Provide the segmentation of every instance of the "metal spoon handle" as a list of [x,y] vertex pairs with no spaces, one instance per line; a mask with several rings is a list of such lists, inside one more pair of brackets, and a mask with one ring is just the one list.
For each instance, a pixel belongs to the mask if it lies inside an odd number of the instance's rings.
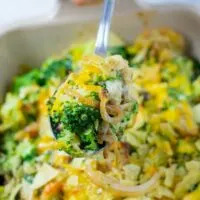
[[115,0],[104,0],[104,6],[103,15],[101,19],[97,35],[96,43],[95,48],[95,53],[98,55],[102,56],[106,56],[108,43],[109,34],[111,22],[112,17],[115,5]]

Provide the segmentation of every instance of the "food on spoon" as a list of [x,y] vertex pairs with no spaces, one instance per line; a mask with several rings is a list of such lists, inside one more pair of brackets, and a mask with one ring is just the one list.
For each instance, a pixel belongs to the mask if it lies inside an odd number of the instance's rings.
[[[116,139],[120,139],[122,133],[113,132],[112,127],[116,126],[123,131],[126,127],[130,118],[132,121],[136,114],[133,109],[137,106],[137,102],[134,90],[134,86],[132,80],[132,69],[128,67],[127,61],[123,60],[121,56],[117,56],[107,57],[106,59],[96,56],[88,56],[83,58],[80,63],[81,69],[76,72],[70,74],[67,79],[57,90],[49,102],[49,111],[52,127],[57,139],[61,143],[62,149],[73,156],[80,156],[84,155],[84,151],[97,151],[105,142],[107,135],[115,134]],[[129,115],[129,119],[124,119]]]

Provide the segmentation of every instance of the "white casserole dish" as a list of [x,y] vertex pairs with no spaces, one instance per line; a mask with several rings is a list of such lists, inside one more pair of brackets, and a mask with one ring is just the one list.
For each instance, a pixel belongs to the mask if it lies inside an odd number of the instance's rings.
[[[0,100],[2,100],[8,84],[12,79],[14,75],[18,72],[20,64],[27,64],[34,67],[39,66],[44,59],[54,54],[58,54],[74,41],[78,39],[84,40],[91,37],[95,34],[98,22],[100,11],[100,7],[92,7],[80,9],[69,6],[67,2],[63,1],[61,5],[61,10],[56,16],[44,22],[39,20],[32,24],[21,25],[11,30],[1,31],[0,42]],[[112,25],[112,30],[124,39],[129,42],[133,41],[135,36],[141,32],[145,28],[138,18],[138,12],[143,11],[150,16],[149,23],[149,27],[164,27],[168,26],[173,28],[183,34],[188,39],[189,43],[192,48],[188,50],[199,59],[200,57],[200,42],[199,38],[200,34],[200,11],[198,3],[191,4],[192,0],[188,5],[188,1],[181,5],[180,0],[176,3],[164,3],[160,1],[152,1],[148,4],[143,0],[138,0],[138,4],[128,0],[118,2],[116,14]]]

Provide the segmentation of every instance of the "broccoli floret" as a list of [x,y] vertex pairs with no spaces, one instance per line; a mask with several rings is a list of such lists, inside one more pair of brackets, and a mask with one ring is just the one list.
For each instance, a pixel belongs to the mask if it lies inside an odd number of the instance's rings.
[[173,59],[173,63],[177,65],[178,70],[187,77],[189,78],[190,81],[194,76],[194,71],[193,73],[194,65],[194,64],[192,60],[187,57],[181,56],[179,56]]
[[40,78],[40,70],[38,69],[34,69],[29,72],[23,75],[17,77],[14,82],[12,90],[16,93],[18,93],[21,88],[24,87],[35,84],[37,84]]
[[80,157],[84,155],[83,151],[80,148],[80,141],[76,134],[71,132],[66,129],[64,129],[60,132],[59,137],[57,137],[58,142],[60,147],[60,150],[66,151],[68,153],[72,156],[75,157]]
[[5,153],[5,154],[9,156],[10,155],[12,155],[15,151],[17,144],[17,143],[14,139],[15,134],[12,132],[6,132],[6,134],[4,134],[1,136],[0,145],[0,151]]
[[62,79],[72,70],[72,60],[70,56],[65,57],[67,58],[57,60],[51,59],[47,60],[44,64],[41,70],[40,78],[38,84],[42,86],[46,84],[50,78],[51,79],[53,77],[58,77]]
[[93,91],[87,96],[90,97],[94,100],[99,101],[100,100],[99,97],[98,93]]
[[25,174],[24,176],[24,180],[30,184],[32,184],[34,179],[34,175],[32,174]]
[[194,71],[192,79],[193,80],[197,79],[200,74],[200,63],[198,59],[192,57],[191,60],[192,58],[193,64],[193,69]]
[[128,59],[129,57],[128,51],[127,50],[125,46],[113,46],[115,47],[110,47],[108,50],[108,54],[111,55],[121,55],[124,59]]
[[22,142],[17,146],[16,153],[25,161],[29,161],[33,159],[36,155],[36,147],[33,142],[28,141],[24,141]]
[[84,132],[81,134],[80,135],[81,142],[82,140],[85,147],[83,147],[87,150],[97,150],[98,148],[97,139],[96,137],[97,133],[96,135],[96,130],[92,127],[89,128]]
[[[100,114],[99,110],[90,106],[79,103],[73,102],[66,102],[62,105],[62,109],[59,109],[59,111],[54,111],[53,114],[50,114],[52,125],[53,130],[57,138],[62,140],[66,142],[65,148],[64,150],[73,155],[74,147],[71,146],[73,142],[75,137],[78,137],[80,142],[80,149],[94,151],[98,149],[97,136],[97,131],[98,125],[100,121]],[[51,102],[49,106],[51,106],[53,102]]]
[[168,88],[168,95],[173,99],[181,101],[182,100],[186,100],[187,98],[187,96],[177,89],[175,88]]
[[[71,57],[67,56],[66,58],[60,59],[54,60],[56,59],[50,59],[45,62],[43,66],[39,69],[34,69],[31,71],[23,75],[16,78],[14,82],[13,90],[12,94],[16,96],[18,101],[20,101],[20,111],[22,111],[22,116],[30,122],[36,120],[36,117],[38,113],[38,107],[37,105],[40,94],[41,88],[43,86],[48,86],[48,82],[53,78],[57,78],[61,80],[67,75],[72,68],[72,64]],[[14,119],[18,119],[20,115],[16,115],[15,114]],[[18,116],[18,118],[15,117]],[[12,122],[14,121],[13,119]]]
[[68,129],[69,130],[76,133],[82,132],[89,128],[91,124],[92,125],[94,126],[94,124],[99,117],[100,117],[99,110],[96,109],[90,106],[85,105],[78,103],[65,102],[64,105],[61,120],[62,123],[67,125]]
[[47,84],[49,80],[53,77],[58,77],[62,79],[72,70],[72,60],[70,56],[68,56],[63,59],[57,59],[59,60],[52,59],[48,59],[43,65],[40,69],[34,69],[27,73],[16,78],[13,85],[13,92],[18,93],[21,88],[34,85],[43,86]]

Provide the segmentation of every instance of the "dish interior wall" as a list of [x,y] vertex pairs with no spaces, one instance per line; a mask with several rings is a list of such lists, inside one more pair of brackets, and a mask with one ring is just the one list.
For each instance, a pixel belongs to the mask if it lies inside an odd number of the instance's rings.
[[[16,75],[19,70],[19,66],[22,64],[26,64],[32,67],[38,67],[48,56],[55,55],[67,48],[72,42],[81,42],[95,37],[98,21],[97,19],[91,19],[91,20],[72,23],[65,23],[51,24],[51,23],[41,26],[36,26],[23,28],[7,33],[0,38],[0,100],[2,100],[5,92],[14,75]],[[185,10],[177,10],[170,9],[154,12],[149,12],[145,15],[149,16],[148,27],[152,28],[157,27],[171,27],[183,34],[190,45],[187,49],[189,53],[199,58],[200,58],[200,16],[191,11]],[[112,24],[112,30],[129,43],[133,41],[135,37],[145,29],[144,23],[134,11],[122,16],[116,16]]]

